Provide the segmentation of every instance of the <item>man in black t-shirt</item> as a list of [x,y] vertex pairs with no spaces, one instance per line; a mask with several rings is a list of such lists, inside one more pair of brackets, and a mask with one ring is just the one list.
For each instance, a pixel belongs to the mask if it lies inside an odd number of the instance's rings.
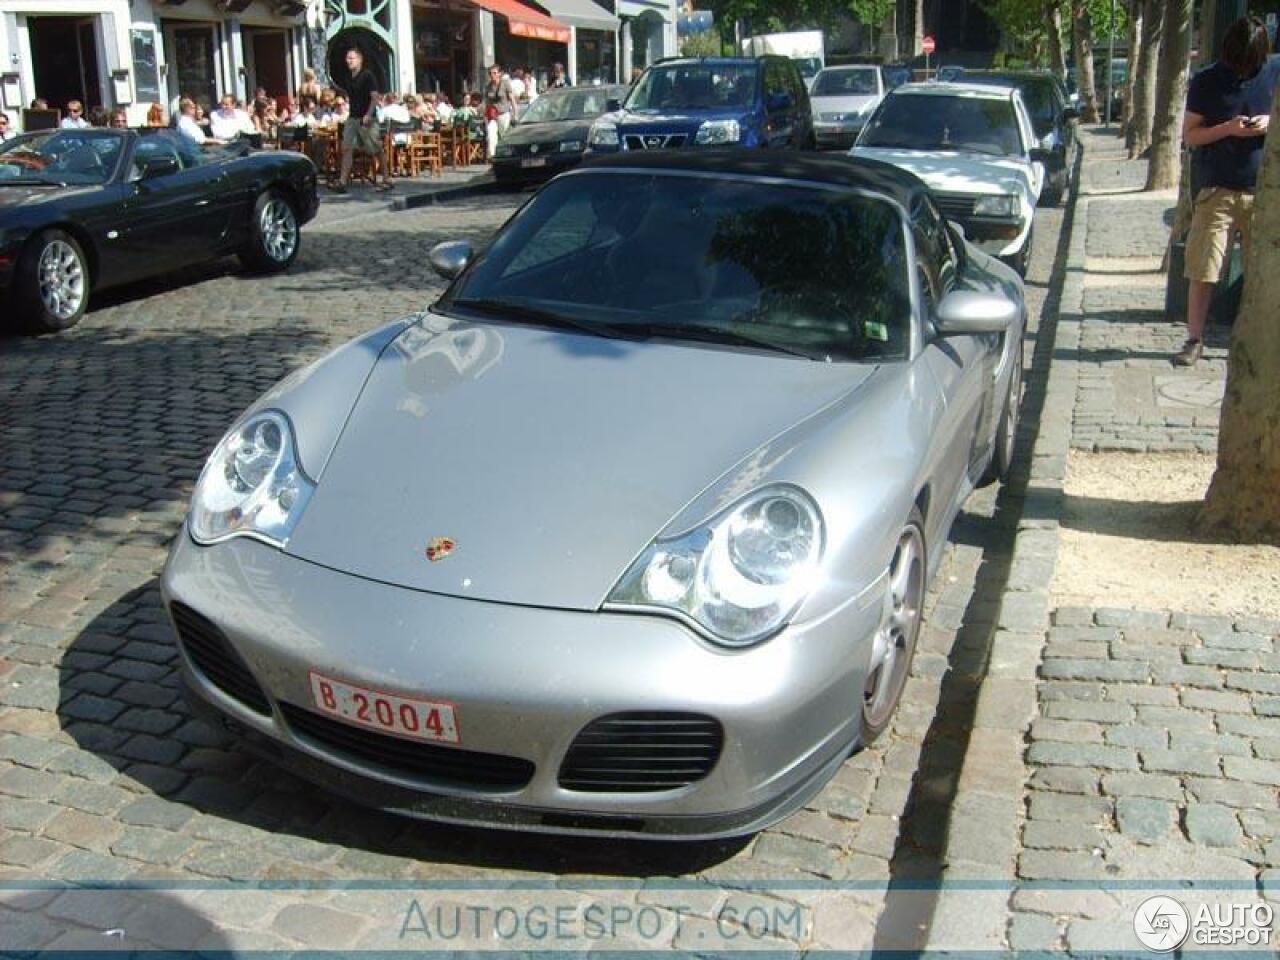
[[333,188],[336,192],[345,193],[349,183],[355,150],[359,149],[373,158],[376,179],[380,173],[383,181],[376,189],[383,191],[390,190],[392,185],[384,154],[382,136],[376,118],[376,108],[379,102],[376,80],[371,72],[364,69],[363,56],[358,48],[352,47],[346,54],[346,63],[351,75],[346,81],[339,84],[347,94],[350,111],[343,128],[340,179]]
[[1199,150],[1197,188],[1185,259],[1185,275],[1188,280],[1187,340],[1172,361],[1179,366],[1194,366],[1202,352],[1202,338],[1214,286],[1218,280],[1235,232],[1239,231],[1243,246],[1249,242],[1249,223],[1274,91],[1274,70],[1264,70],[1270,45],[1265,27],[1258,17],[1244,17],[1232,24],[1224,36],[1220,59],[1191,78],[1183,127],[1184,143]]

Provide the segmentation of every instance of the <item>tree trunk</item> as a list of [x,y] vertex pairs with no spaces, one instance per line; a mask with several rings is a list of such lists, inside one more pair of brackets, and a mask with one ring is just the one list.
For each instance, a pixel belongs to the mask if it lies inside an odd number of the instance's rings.
[[1046,31],[1048,39],[1051,70],[1058,76],[1066,80],[1067,66],[1062,41],[1062,24],[1061,9],[1058,0],[1051,0],[1046,5]]
[[913,18],[913,56],[919,56],[922,52],[922,41],[925,34],[924,9],[924,0],[915,0]]
[[1126,145],[1130,160],[1139,157],[1150,147],[1152,119],[1154,113],[1156,85],[1155,80],[1163,34],[1164,0],[1142,0],[1142,15],[1143,19],[1138,61],[1134,69],[1132,98],[1133,102],[1133,115],[1126,131]]
[[[1276,323],[1275,305],[1280,299],[1280,206],[1280,137],[1268,136],[1255,198],[1250,245],[1246,259],[1244,298],[1232,330],[1226,388],[1220,421],[1217,467],[1199,518],[1202,528],[1225,533],[1236,540],[1280,542],[1280,380],[1275,374],[1280,368],[1280,324]],[[1280,90],[1270,113],[1274,119],[1280,106]]]
[[1075,61],[1080,101],[1081,120],[1086,123],[1095,123],[1099,122],[1092,50],[1092,24],[1085,0],[1072,0],[1071,10],[1073,35],[1075,44]]
[[1124,86],[1122,112],[1120,120],[1127,141],[1128,129],[1132,123],[1134,110],[1133,99],[1137,73],[1140,68],[1142,21],[1143,22],[1144,0],[1130,0],[1128,7],[1129,20],[1127,77]]
[[896,62],[899,57],[899,49],[897,27],[897,12],[895,8],[885,18],[879,40],[879,52],[884,62],[889,63]]
[[1163,41],[1159,59],[1155,108],[1153,118],[1151,151],[1146,190],[1170,189],[1179,186],[1181,164],[1181,132],[1185,101],[1192,26],[1192,0],[1166,0]]

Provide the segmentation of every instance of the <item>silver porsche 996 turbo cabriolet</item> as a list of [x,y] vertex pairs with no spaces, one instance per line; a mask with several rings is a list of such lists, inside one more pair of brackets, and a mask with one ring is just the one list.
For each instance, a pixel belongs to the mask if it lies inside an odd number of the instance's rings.
[[453,283],[430,308],[369,333],[287,378],[244,413],[209,456],[162,580],[193,702],[256,752],[369,806],[442,821],[561,833],[697,838],[751,834],[803,806],[856,748],[886,730],[903,689],[921,624],[923,598],[957,511],[973,488],[1010,470],[1021,387],[1024,299],[1018,276],[949,227],[919,179],[882,163],[833,157],[704,150],[624,154],[591,162],[552,181],[516,213],[483,251],[453,242],[432,249],[431,263]]

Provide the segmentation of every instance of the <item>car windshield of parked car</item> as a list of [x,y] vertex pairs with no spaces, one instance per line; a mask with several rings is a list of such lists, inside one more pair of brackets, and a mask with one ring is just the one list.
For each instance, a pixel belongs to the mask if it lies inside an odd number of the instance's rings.
[[823,360],[878,360],[904,357],[908,348],[911,312],[904,232],[896,207],[880,196],[731,177],[711,178],[674,172],[638,173],[602,170],[567,175],[551,182],[520,212],[438,306],[454,314],[569,328],[616,339],[669,339],[718,343],[738,348],[763,349]]
[[816,76],[822,68],[822,61],[816,57],[795,57],[791,60],[796,66],[802,78],[808,80]]
[[689,64],[677,64],[649,68],[632,91],[625,105],[628,110],[651,111],[739,108],[750,105],[754,100],[758,71],[755,64],[744,64],[701,62]]
[[877,93],[877,76],[874,68],[870,69],[836,70],[824,70],[817,77],[811,92],[811,96],[846,96],[873,95]]
[[608,99],[611,95],[620,99],[624,88],[599,87],[584,90],[550,91],[542,94],[521,114],[519,123],[528,124],[590,119],[606,112]]
[[965,76],[966,81],[995,86],[1013,87],[1019,89],[1037,134],[1042,136],[1051,129],[1058,117],[1059,107],[1057,96],[1053,88],[1053,81],[1047,77],[1015,77],[997,74],[985,75],[970,75]]
[[104,130],[56,130],[22,136],[0,144],[0,184],[7,182],[23,183],[40,182],[71,185],[89,185],[105,183],[113,175],[123,148],[124,138],[121,134]]
[[874,115],[858,146],[930,151],[960,151],[995,156],[1022,155],[1022,144],[1011,100],[968,95],[903,94],[889,96]]

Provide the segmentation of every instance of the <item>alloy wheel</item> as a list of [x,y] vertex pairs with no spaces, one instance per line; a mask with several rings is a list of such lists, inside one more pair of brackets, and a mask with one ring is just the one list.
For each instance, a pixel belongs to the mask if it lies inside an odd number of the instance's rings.
[[889,592],[883,621],[875,636],[870,667],[865,687],[863,708],[865,725],[877,730],[884,726],[895,709],[907,676],[922,617],[924,586],[924,555],[923,538],[918,527],[913,524],[903,529],[889,569]]
[[297,246],[298,228],[296,217],[290,205],[284,200],[278,197],[273,197],[263,206],[259,221],[259,228],[265,252],[276,263],[285,263],[291,258]]
[[43,248],[38,262],[37,271],[40,297],[47,311],[59,320],[65,321],[74,316],[82,307],[85,295],[85,276],[84,267],[80,257],[71,245],[62,240],[52,240]]

